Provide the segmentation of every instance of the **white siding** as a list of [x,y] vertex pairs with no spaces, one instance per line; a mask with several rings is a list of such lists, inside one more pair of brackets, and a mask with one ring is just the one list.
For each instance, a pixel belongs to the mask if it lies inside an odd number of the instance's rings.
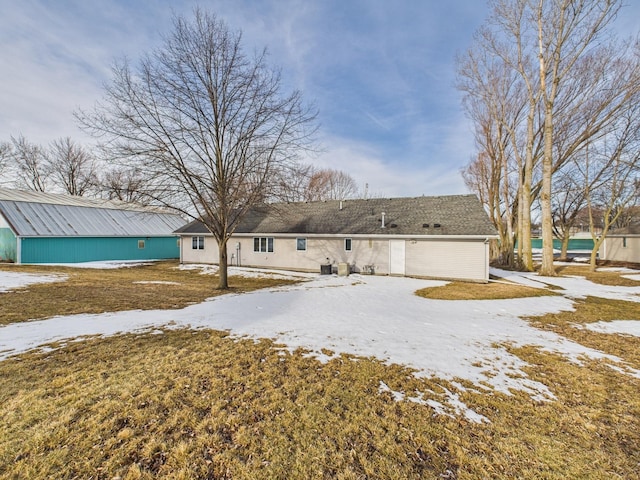
[[[280,237],[274,235],[274,252],[253,252],[253,238],[235,237],[229,243],[229,256],[235,252],[235,243],[239,242],[241,246],[240,265],[270,268],[282,268],[295,270],[320,271],[320,265],[329,263],[335,266],[339,263],[349,263],[355,271],[361,271],[365,265],[373,265],[377,273],[388,273],[388,250],[387,241],[352,240],[352,251],[345,251],[344,246],[344,238]],[[296,238],[307,238],[306,251],[296,251]]]
[[192,249],[192,236],[181,236],[181,243],[180,248],[181,258],[181,262],[185,263],[206,264],[211,264],[218,263],[218,249],[216,240],[211,236],[204,235],[204,249]]
[[[229,265],[238,265],[238,251],[241,265],[248,267],[277,268],[304,271],[319,272],[322,264],[330,263],[336,267],[338,263],[347,262],[354,272],[364,272],[366,266],[372,266],[376,274],[389,274],[390,242],[403,242],[405,251],[404,275],[479,281],[488,281],[488,245],[482,240],[449,240],[426,239],[413,240],[393,239],[361,239],[350,237],[325,238],[299,237],[279,237],[274,235],[274,252],[253,252],[253,237],[232,237],[228,243],[228,253]],[[205,248],[201,250],[193,250],[191,236],[182,236],[182,262],[218,264],[218,251],[216,241],[210,236],[205,236]],[[296,251],[296,238],[307,238],[306,251]],[[344,238],[352,238],[352,251],[344,251]]]
[[640,236],[631,234],[629,236],[623,237],[606,237],[599,251],[601,259],[606,260],[618,261],[636,263],[640,263]]
[[488,281],[488,246],[481,240],[470,241],[458,240],[441,241],[437,240],[407,240],[406,245],[406,275],[440,278],[461,279],[480,281]]

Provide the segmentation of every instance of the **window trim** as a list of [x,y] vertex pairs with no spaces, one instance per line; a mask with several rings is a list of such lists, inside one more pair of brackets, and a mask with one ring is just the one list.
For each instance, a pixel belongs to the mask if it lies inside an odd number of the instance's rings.
[[353,244],[352,239],[353,238],[345,238],[344,241],[344,250],[349,252],[352,251]]
[[191,249],[194,250],[204,250],[205,247],[204,244],[205,243],[204,236],[192,236],[191,239]]
[[[306,251],[307,249],[307,238],[305,237],[297,237],[296,240],[296,251]],[[300,248],[301,244],[302,241],[303,243],[303,248]]]
[[254,253],[274,253],[274,237],[253,237],[253,249]]
[[146,243],[144,239],[139,239],[138,242],[138,249],[145,249],[146,247]]

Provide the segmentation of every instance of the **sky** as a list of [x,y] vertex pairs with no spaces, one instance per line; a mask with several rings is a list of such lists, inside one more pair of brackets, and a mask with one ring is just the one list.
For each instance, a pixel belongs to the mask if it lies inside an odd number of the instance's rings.
[[[587,347],[552,332],[536,328],[523,317],[573,310],[575,299],[590,296],[639,302],[640,287],[617,287],[594,284],[581,277],[540,277],[535,273],[509,272],[493,269],[492,274],[517,282],[542,288],[554,285],[559,287],[557,296],[494,300],[435,300],[419,297],[414,293],[417,289],[442,285],[447,282],[401,277],[351,275],[347,277],[269,271],[231,267],[230,275],[292,276],[302,283],[236,295],[224,295],[178,310],[134,311],[64,316],[0,326],[0,360],[55,342],[58,348],[66,343],[97,335],[107,336],[127,332],[151,332],[160,334],[166,328],[211,329],[229,331],[233,338],[270,338],[290,352],[302,347],[322,362],[343,354],[376,358],[389,364],[399,364],[413,368],[417,377],[433,377],[453,382],[445,394],[434,399],[434,392],[393,392],[394,397],[428,405],[438,413],[462,415],[475,422],[492,421],[470,409],[460,401],[459,393],[465,389],[457,380],[467,380],[489,395],[494,390],[509,394],[511,389],[521,391],[540,401],[555,399],[554,385],[533,380],[527,373],[527,363],[506,349],[506,344],[517,346],[533,345],[558,354],[581,366],[580,358],[604,359],[610,367],[629,375],[640,378],[640,371],[630,368],[621,359]],[[40,275],[0,270],[0,295],[17,295],[13,289],[33,283],[67,280],[65,275]],[[573,326],[611,334],[640,335],[640,319]],[[214,273],[217,267],[190,265],[181,268],[199,268],[204,275]],[[90,264],[95,268],[118,266],[115,262]],[[385,378],[378,378],[380,391],[389,391]]]
[[[455,57],[471,45],[474,32],[490,13],[484,0],[269,0],[201,0],[198,5],[225,20],[232,29],[242,31],[246,51],[268,49],[270,63],[281,68],[285,87],[302,90],[304,99],[319,109],[318,153],[309,160],[320,168],[336,168],[352,175],[361,189],[375,196],[411,196],[467,193],[459,171],[474,155],[472,128],[461,107],[461,96],[455,87]],[[173,15],[190,16],[197,2],[189,0],[0,0],[0,142],[19,135],[43,145],[66,135],[89,146],[93,140],[78,128],[72,112],[89,109],[102,97],[104,84],[111,78],[110,66],[124,56],[134,62],[161,45],[163,35],[171,32]],[[635,19],[640,18],[640,2],[633,0],[616,23],[616,29],[625,36],[637,30]]]

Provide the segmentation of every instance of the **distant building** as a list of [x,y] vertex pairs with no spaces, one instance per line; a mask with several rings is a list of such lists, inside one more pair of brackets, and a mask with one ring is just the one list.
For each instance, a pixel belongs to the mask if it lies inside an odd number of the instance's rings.
[[[497,237],[496,231],[476,195],[445,196],[334,201],[268,204],[250,209],[228,242],[229,264],[236,265],[320,272],[327,267],[334,271],[347,267],[350,272],[414,276],[487,282],[489,278],[489,240]],[[176,231],[181,237],[181,263],[218,263],[218,244],[201,221],[194,221]]]
[[9,261],[17,263],[71,263],[107,260],[139,260],[179,258],[179,241],[172,232],[185,223],[184,219],[178,215],[129,204],[71,196],[18,190],[0,189],[0,261]]
[[599,250],[599,259],[605,260],[640,264],[640,226],[636,225],[632,225],[626,228],[613,230],[606,235]]

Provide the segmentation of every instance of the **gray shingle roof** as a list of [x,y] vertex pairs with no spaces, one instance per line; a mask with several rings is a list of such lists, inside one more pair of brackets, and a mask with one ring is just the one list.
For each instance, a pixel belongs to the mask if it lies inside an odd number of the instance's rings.
[[72,196],[0,189],[0,212],[9,224],[16,235],[21,236],[165,236],[172,235],[173,231],[184,224],[184,219],[178,215],[165,212],[152,211],[144,207]]
[[[323,202],[269,204],[251,209],[238,226],[235,233],[274,234],[331,234],[354,235],[432,235],[495,236],[496,231],[475,194],[407,198],[379,198],[363,200],[329,201]],[[207,233],[207,229],[201,222],[195,221],[177,230],[176,233],[191,234]],[[382,212],[385,212],[385,228],[382,228]]]

